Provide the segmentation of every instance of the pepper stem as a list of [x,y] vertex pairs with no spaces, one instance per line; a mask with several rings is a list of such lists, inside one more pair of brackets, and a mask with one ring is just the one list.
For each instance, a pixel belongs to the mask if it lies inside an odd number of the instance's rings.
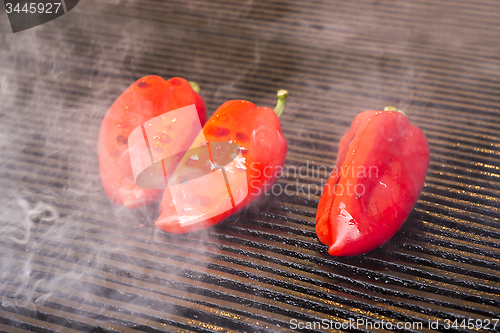
[[396,111],[401,113],[406,116],[404,112],[400,110],[395,107],[389,106],[388,106],[384,108],[384,111]]
[[274,109],[274,112],[278,115],[276,116],[280,117],[284,110],[289,94],[289,92],[288,91],[284,89],[280,89],[277,93],[277,97],[278,97],[277,103]]
[[200,89],[199,85],[195,82],[193,81],[189,81],[189,83],[192,88],[195,92],[199,94],[200,90]]

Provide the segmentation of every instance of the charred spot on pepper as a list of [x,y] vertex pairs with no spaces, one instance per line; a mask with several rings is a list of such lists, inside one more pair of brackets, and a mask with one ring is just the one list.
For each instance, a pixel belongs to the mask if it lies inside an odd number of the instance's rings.
[[239,132],[235,134],[237,135],[236,136],[237,140],[244,142],[248,142],[249,138],[245,133]]
[[138,87],[142,88],[146,88],[150,87],[150,84],[144,81],[140,81],[142,82],[138,82],[137,85]]
[[182,84],[182,81],[178,78],[173,78],[168,81],[172,84],[170,85],[177,86],[178,86]]
[[126,136],[120,135],[116,138],[117,143],[122,144],[127,144],[128,142],[127,138],[125,137]]
[[228,135],[231,131],[227,128],[221,127],[216,127],[211,131],[211,135],[212,134],[217,137],[220,137]]

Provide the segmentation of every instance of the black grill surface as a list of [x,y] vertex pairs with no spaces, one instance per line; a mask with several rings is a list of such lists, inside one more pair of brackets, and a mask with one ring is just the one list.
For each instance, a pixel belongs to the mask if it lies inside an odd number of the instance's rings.
[[[47,24],[13,34],[4,7],[0,7],[0,332],[255,332],[328,331],[426,332],[435,331],[500,331],[500,162],[500,4],[497,0],[468,1],[294,1],[270,0],[104,1],[82,0],[71,12]],[[101,188],[97,160],[97,133],[105,112],[122,91],[138,78],[151,74],[184,77],[199,84],[210,114],[227,99],[246,99],[272,108],[278,88],[290,90],[290,100],[280,122],[289,144],[286,166],[302,172],[285,174],[277,183],[294,189],[292,194],[268,193],[242,213],[206,231],[173,236],[154,228],[158,204],[132,211],[112,205]],[[314,222],[320,187],[335,163],[339,141],[358,112],[392,105],[400,109],[427,134],[431,152],[431,162],[424,189],[409,220],[390,242],[369,254],[348,258],[331,257],[315,235]]]

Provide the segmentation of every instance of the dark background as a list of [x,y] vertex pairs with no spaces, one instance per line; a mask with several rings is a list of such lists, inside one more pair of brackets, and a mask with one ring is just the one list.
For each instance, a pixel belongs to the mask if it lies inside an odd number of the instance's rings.
[[[155,331],[289,331],[290,320],[347,322],[353,320],[397,322],[437,322],[443,330],[446,320],[472,319],[485,326],[487,319],[500,318],[500,228],[499,217],[500,171],[500,94],[500,4],[496,1],[219,1],[87,1],[81,1],[70,13],[38,27],[12,34],[3,5],[0,9],[0,331],[27,330],[42,332]],[[314,175],[283,178],[277,184],[299,184],[312,189],[311,195],[266,195],[239,216],[203,232],[173,237],[154,228],[158,205],[132,211],[110,204],[100,185],[97,161],[97,135],[104,113],[123,90],[140,77],[151,74],[184,77],[199,84],[210,114],[227,99],[248,99],[261,106],[274,106],[276,89],[287,88],[291,98],[280,121],[289,144],[286,166],[305,167]],[[381,109],[389,104],[405,111],[410,120],[426,133],[431,148],[431,163],[423,192],[410,218],[390,243],[366,255],[352,258],[332,258],[314,233],[314,218],[319,197],[315,191],[327,173],[316,174],[317,166],[333,167],[339,142],[355,115],[367,109]]]

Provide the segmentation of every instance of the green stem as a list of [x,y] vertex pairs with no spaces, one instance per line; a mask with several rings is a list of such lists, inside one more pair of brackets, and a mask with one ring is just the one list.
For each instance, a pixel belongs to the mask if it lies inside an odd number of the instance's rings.
[[403,111],[399,110],[395,107],[388,106],[384,108],[384,111],[396,111],[402,113],[404,115],[406,114]]
[[200,90],[200,89],[199,85],[195,82],[193,81],[189,81],[189,83],[192,88],[195,92],[199,94]]
[[289,93],[287,90],[281,89],[277,92],[277,96],[278,98],[277,103],[274,109],[274,112],[278,115],[276,116],[280,117],[284,110],[289,94]]

